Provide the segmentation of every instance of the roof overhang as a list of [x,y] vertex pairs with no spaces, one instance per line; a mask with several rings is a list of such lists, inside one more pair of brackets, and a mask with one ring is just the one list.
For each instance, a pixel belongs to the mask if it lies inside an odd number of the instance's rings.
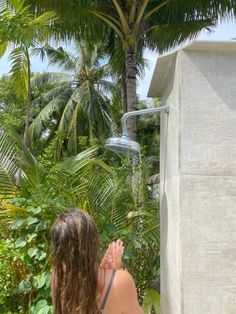
[[148,97],[157,97],[161,98],[163,90],[163,87],[168,76],[169,71],[175,59],[177,54],[179,50],[188,51],[208,51],[206,52],[212,51],[216,52],[220,51],[229,52],[236,52],[236,41],[232,40],[226,41],[208,41],[194,41],[186,46],[168,54],[158,57],[153,74],[148,92]]

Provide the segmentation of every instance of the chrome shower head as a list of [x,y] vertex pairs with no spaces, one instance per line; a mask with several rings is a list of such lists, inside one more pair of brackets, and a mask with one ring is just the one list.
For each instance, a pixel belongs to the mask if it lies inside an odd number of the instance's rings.
[[105,144],[105,147],[113,151],[120,152],[127,152],[140,153],[140,145],[135,141],[129,139],[127,134],[128,134],[127,126],[126,122],[129,117],[134,116],[151,113],[165,111],[167,114],[169,111],[169,105],[165,106],[145,109],[135,111],[131,111],[124,114],[121,120],[122,132],[123,132],[121,137],[117,136],[112,137],[108,138],[108,139]]
[[109,137],[105,144],[105,147],[113,151],[120,152],[127,152],[140,153],[140,145],[136,142],[132,140],[129,139],[128,136],[127,136],[123,134],[121,137],[117,136],[117,137]]

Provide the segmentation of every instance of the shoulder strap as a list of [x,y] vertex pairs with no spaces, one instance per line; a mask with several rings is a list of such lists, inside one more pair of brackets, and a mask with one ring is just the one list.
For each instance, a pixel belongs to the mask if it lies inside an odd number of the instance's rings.
[[111,276],[110,281],[108,286],[104,297],[98,313],[99,314],[101,314],[103,311],[105,307],[107,299],[111,289],[112,285],[115,275],[116,270],[113,269],[112,275]]

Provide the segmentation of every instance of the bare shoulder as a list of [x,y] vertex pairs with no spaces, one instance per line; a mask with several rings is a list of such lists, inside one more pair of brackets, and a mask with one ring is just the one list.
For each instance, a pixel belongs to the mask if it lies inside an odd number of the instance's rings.
[[116,274],[114,282],[114,289],[116,290],[117,294],[116,294],[119,301],[123,308],[122,313],[127,314],[125,313],[134,314],[141,314],[143,313],[139,305],[138,301],[137,292],[134,280],[133,278],[129,272],[125,270],[120,269],[116,271]]
[[132,276],[127,270],[120,269],[116,271],[116,274],[114,282],[115,290],[116,288],[119,292],[119,294],[122,298],[124,297],[126,298],[128,290],[130,295],[133,295],[134,298],[137,299],[137,293],[136,289],[135,282]]
[[130,273],[126,270],[120,269],[116,271],[115,283],[118,285],[124,286],[125,285],[133,285],[135,286],[134,280]]

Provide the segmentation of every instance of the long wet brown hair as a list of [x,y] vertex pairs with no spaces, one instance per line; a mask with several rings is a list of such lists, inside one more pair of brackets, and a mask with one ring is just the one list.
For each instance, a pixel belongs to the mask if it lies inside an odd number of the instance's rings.
[[52,260],[55,274],[54,275],[55,280],[53,297],[54,309],[54,314],[94,314],[98,312],[97,305],[97,294],[98,284],[97,280],[98,270],[97,262],[98,250],[98,237],[96,225],[87,213],[77,208],[69,208],[60,213],[52,226],[51,233]]

